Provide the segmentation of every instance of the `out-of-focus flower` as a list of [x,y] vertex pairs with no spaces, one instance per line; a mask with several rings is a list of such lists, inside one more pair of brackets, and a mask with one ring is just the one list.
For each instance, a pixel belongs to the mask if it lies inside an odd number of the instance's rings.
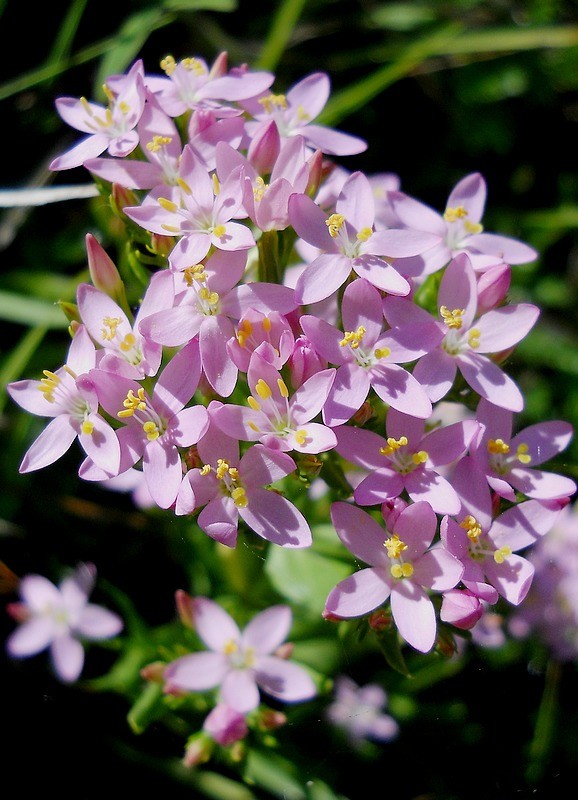
[[379,685],[372,683],[360,686],[348,676],[342,675],[335,680],[335,698],[326,711],[327,719],[338,728],[342,729],[353,745],[358,746],[365,740],[373,740],[381,742],[385,742],[395,739],[399,733],[399,726],[395,719],[382,711],[387,705],[387,694]]

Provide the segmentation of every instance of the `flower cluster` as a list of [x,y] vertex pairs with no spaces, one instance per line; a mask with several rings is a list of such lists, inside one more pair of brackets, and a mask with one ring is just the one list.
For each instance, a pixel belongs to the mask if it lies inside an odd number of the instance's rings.
[[[223,52],[210,67],[200,57],[162,60],[162,74],[148,74],[141,61],[106,82],[107,107],[83,99],[61,98],[56,103],[62,119],[86,136],[50,165],[55,171],[84,166],[120,220],[137,274],[146,276],[136,308],[128,302],[125,279],[94,235],[85,237],[91,282],[79,285],[76,304],[66,305],[72,341],[63,366],[9,386],[10,397],[25,410],[51,420],[24,456],[20,470],[27,473],[53,464],[77,441],[83,452],[78,476],[111,488],[130,488],[140,504],[194,520],[202,532],[225,548],[236,548],[240,525],[274,548],[309,548],[314,538],[304,509],[304,489],[319,481],[330,498],[330,520],[353,570],[329,592],[322,613],[325,620],[370,619],[379,611],[406,644],[425,654],[435,647],[441,623],[458,630],[472,628],[486,608],[501,600],[518,607],[530,589],[535,566],[521,552],[550,532],[577,487],[568,477],[535,468],[560,454],[572,439],[570,424],[551,420],[518,432],[515,416],[524,409],[523,392],[507,371],[507,358],[536,323],[540,310],[530,303],[508,303],[512,265],[529,264],[538,254],[524,242],[482,229],[487,186],[481,173],[466,174],[451,190],[441,213],[402,192],[398,176],[345,170],[335,159],[364,152],[364,140],[315,123],[330,94],[328,76],[312,73],[283,93],[272,91],[275,75],[229,65]],[[197,631],[210,652],[185,655],[164,668],[162,678],[169,693],[220,688],[214,715],[205,723],[218,742],[242,739],[246,716],[259,705],[259,688],[284,702],[309,699],[315,693],[305,672],[273,653],[287,635],[291,610],[277,605],[262,611],[242,634],[234,621],[209,598],[195,598],[191,607]],[[366,730],[381,735],[377,716]]]

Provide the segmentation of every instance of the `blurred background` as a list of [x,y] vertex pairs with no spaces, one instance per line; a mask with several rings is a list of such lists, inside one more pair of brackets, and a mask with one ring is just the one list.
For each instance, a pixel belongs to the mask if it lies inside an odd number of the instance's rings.
[[[185,580],[170,521],[138,511],[127,496],[103,492],[77,479],[78,454],[74,449],[54,467],[25,476],[18,475],[19,460],[44,423],[16,409],[4,390],[7,383],[59,365],[68,345],[67,325],[57,301],[74,301],[77,283],[87,277],[85,235],[93,232],[114,260],[122,258],[114,228],[100,198],[12,208],[6,192],[15,188],[82,185],[91,181],[82,169],[50,174],[46,165],[78,139],[55,112],[54,98],[65,95],[99,100],[104,80],[142,58],[147,72],[158,72],[163,56],[213,58],[226,49],[231,64],[274,71],[278,93],[315,70],[329,73],[333,96],[319,121],[365,138],[367,152],[337,161],[348,169],[398,174],[402,190],[442,212],[453,185],[469,172],[480,171],[489,184],[484,229],[519,238],[539,250],[537,262],[513,268],[509,301],[536,303],[542,311],[538,324],[507,361],[507,369],[522,388],[527,404],[515,422],[518,428],[552,418],[578,423],[578,3],[547,0],[524,2],[461,0],[434,3],[322,0],[262,4],[245,0],[77,0],[30,6],[14,0],[0,1],[0,109],[3,141],[0,175],[0,430],[2,445],[0,504],[0,560],[18,575],[39,571],[57,580],[61,567],[92,559],[111,586],[121,585],[151,627],[174,617],[174,592]],[[13,665],[2,654],[0,706],[4,729],[4,779],[13,778],[22,789],[57,788],[62,797],[95,798],[111,787],[141,791],[170,790],[174,797],[352,798],[364,796],[371,780],[398,800],[470,798],[566,797],[566,786],[578,778],[578,706],[575,701],[576,663],[573,657],[552,659],[547,645],[539,639],[480,650],[456,673],[439,671],[413,685],[382,667],[385,685],[397,700],[402,734],[396,741],[361,755],[342,741],[320,733],[322,720],[305,720],[297,739],[287,735],[284,756],[297,766],[303,790],[263,783],[250,789],[197,784],[178,766],[182,738],[152,725],[139,739],[126,723],[127,705],[124,697],[63,687],[52,678],[42,656]],[[576,439],[550,468],[578,479],[578,443]],[[91,654],[87,678],[103,673],[115,655],[107,651]],[[15,625],[1,607],[0,630],[2,642]],[[318,776],[332,786],[335,796],[316,789]],[[22,50],[35,30],[34,48]],[[94,599],[108,601],[102,587]]]

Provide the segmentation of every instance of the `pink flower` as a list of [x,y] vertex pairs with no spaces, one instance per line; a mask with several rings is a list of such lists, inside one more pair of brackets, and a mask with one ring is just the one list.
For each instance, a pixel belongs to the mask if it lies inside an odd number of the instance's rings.
[[440,619],[444,622],[448,623],[460,629],[469,630],[477,623],[484,614],[485,608],[482,600],[475,594],[467,589],[451,589],[444,593],[440,610]]
[[471,451],[472,457],[487,479],[490,489],[511,502],[515,502],[517,491],[531,498],[543,500],[570,497],[576,490],[576,484],[570,478],[547,471],[537,470],[533,468],[555,457],[569,445],[573,434],[572,426],[568,422],[551,420],[529,426],[512,436],[513,413],[490,403],[482,397],[478,404],[476,419],[482,424],[481,435],[477,437]]
[[271,448],[286,451],[295,450],[302,453],[319,453],[332,449],[336,443],[335,433],[323,424],[311,421],[320,413],[336,374],[333,369],[324,370],[315,374],[306,381],[291,395],[278,370],[255,351],[250,362],[247,377],[251,394],[248,400],[248,407],[231,404],[223,405],[214,411],[213,418],[218,427],[226,434],[239,440],[259,441]]
[[312,540],[310,528],[306,520],[293,503],[278,492],[267,488],[295,471],[297,465],[288,454],[278,450],[272,450],[260,444],[252,445],[240,459],[238,441],[224,434],[212,421],[216,409],[223,405],[215,400],[209,406],[210,425],[197,444],[197,451],[203,466],[187,471],[178,494],[175,510],[177,515],[190,514],[202,508],[196,522],[205,533],[225,545],[235,548],[239,516],[251,530],[265,539],[282,546],[299,548],[309,546]]
[[313,681],[306,669],[274,654],[288,636],[292,620],[291,608],[284,605],[273,606],[257,614],[242,631],[232,617],[217,603],[205,597],[195,597],[192,606],[192,619],[198,635],[209,651],[187,654],[168,664],[164,671],[165,692],[184,691],[201,692],[219,688],[219,700],[234,711],[243,715],[256,708],[260,702],[259,690],[284,703],[302,702],[315,697],[316,689]]
[[486,183],[481,173],[471,173],[460,180],[451,191],[443,215],[402,192],[388,191],[388,201],[400,227],[424,231],[440,236],[441,242],[416,258],[403,260],[407,263],[397,265],[403,274],[424,275],[430,274],[442,268],[453,258],[462,252],[466,252],[476,270],[501,262],[509,264],[522,264],[533,261],[538,257],[536,251],[524,243],[510,237],[484,232],[481,223],[486,201]]
[[300,304],[316,303],[336,292],[347,280],[353,271],[383,291],[402,296],[409,294],[411,286],[386,259],[418,254],[433,246],[439,240],[435,235],[407,230],[374,230],[375,200],[368,178],[359,170],[347,178],[336,201],[335,213],[329,215],[307,195],[296,193],[289,199],[289,215],[291,223],[299,237],[320,251],[298,278],[295,286],[296,298]]
[[359,617],[368,614],[390,599],[392,616],[401,635],[413,648],[426,653],[434,646],[437,628],[434,606],[425,589],[444,592],[454,587],[462,577],[463,565],[442,546],[430,547],[437,530],[437,517],[430,505],[423,501],[407,506],[397,517],[391,531],[386,530],[368,513],[347,502],[335,502],[331,508],[331,517],[340,540],[353,555],[370,566],[359,571],[342,581],[331,591],[326,601],[324,615],[340,618]]
[[124,157],[130,154],[139,144],[139,137],[135,128],[142,114],[145,103],[145,94],[143,64],[139,59],[125,76],[117,76],[104,87],[109,103],[106,108],[83,98],[62,97],[56,100],[56,108],[63,120],[74,128],[89,135],[65,153],[53,160],[49,166],[50,170],[57,171],[76,167],[108,150],[111,156]]
[[[524,303],[504,306],[477,316],[477,289],[475,273],[468,255],[463,253],[454,258],[444,272],[438,294],[438,308],[445,334],[443,341],[437,348],[420,359],[414,367],[413,374],[426,390],[433,403],[444,397],[453,385],[458,370],[471,388],[479,395],[495,405],[514,411],[520,411],[523,407],[523,396],[514,381],[489,357],[493,354],[499,354],[512,348],[528,334],[539,316],[539,309],[533,305]],[[393,310],[395,306],[389,305],[389,311]],[[423,311],[416,307],[416,312]]]
[[[111,416],[126,423],[118,432],[122,453],[120,472],[124,472],[142,458],[142,465],[148,490],[159,507],[168,508],[174,503],[182,480],[182,465],[179,447],[188,447],[198,441],[208,427],[208,412],[204,406],[185,407],[196,391],[201,371],[198,340],[194,339],[172,357],[160,375],[151,395],[136,381],[98,369],[91,370],[90,376],[102,405]],[[87,479],[102,479],[99,475],[90,476],[90,467],[86,464],[86,472],[81,475]]]
[[20,601],[9,606],[10,613],[20,622],[20,626],[7,639],[7,653],[14,658],[26,658],[49,648],[53,667],[60,680],[68,683],[76,681],[80,675],[84,664],[84,652],[82,640],[100,640],[113,637],[122,630],[123,624],[119,616],[103,607],[88,602],[88,597],[92,590],[96,579],[96,570],[93,564],[80,564],[73,573],[62,581],[58,587],[41,575],[29,574],[22,578],[19,585]]
[[96,354],[95,347],[85,327],[79,326],[70,345],[66,364],[55,371],[44,370],[44,377],[40,380],[23,380],[8,384],[7,390],[12,399],[29,413],[53,418],[26,452],[20,467],[20,472],[25,473],[43,468],[53,463],[66,453],[76,438],[86,453],[102,471],[105,478],[118,473],[120,459],[120,447],[115,431],[99,412],[99,401],[94,386],[86,376],[96,364]]
[[341,156],[359,154],[367,149],[367,143],[358,137],[311,122],[320,115],[330,96],[330,80],[326,73],[317,72],[309,75],[294,84],[286,94],[278,94],[261,92],[248,102],[242,102],[243,107],[254,117],[245,126],[251,139],[261,123],[274,121],[282,139],[294,136],[302,136],[309,147],[315,150],[320,149],[324,154]]
[[383,742],[391,741],[396,738],[399,732],[399,727],[394,718],[382,712],[387,702],[387,694],[379,684],[371,683],[361,686],[347,676],[341,675],[336,678],[335,685],[335,698],[326,711],[327,720],[344,731],[354,747],[360,746],[365,739]]
[[374,505],[396,497],[406,491],[414,502],[427,501],[437,513],[457,514],[461,506],[459,496],[449,481],[441,473],[441,468],[458,460],[465,454],[479,426],[474,420],[462,421],[426,432],[425,421],[399,412],[389,408],[386,419],[387,436],[383,437],[371,430],[350,426],[338,426],[335,430],[338,442],[336,448],[342,457],[362,468],[369,473],[357,485],[354,492],[355,501],[360,505]]
[[356,279],[345,288],[341,308],[341,315],[345,330],[341,331],[315,315],[303,315],[300,320],[301,327],[320,355],[330,363],[336,365],[336,375],[323,410],[323,418],[326,424],[334,426],[347,422],[362,405],[371,389],[388,405],[421,418],[429,417],[432,410],[431,403],[425,391],[412,374],[398,364],[415,360],[437,346],[442,334],[433,322],[383,331],[382,299],[380,292],[365,279]]

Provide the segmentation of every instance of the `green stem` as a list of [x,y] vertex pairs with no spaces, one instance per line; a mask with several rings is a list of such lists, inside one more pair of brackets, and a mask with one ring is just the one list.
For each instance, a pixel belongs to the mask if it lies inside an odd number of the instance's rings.
[[534,730],[534,735],[529,749],[528,762],[526,770],[526,779],[531,784],[536,784],[543,776],[547,761],[552,748],[557,715],[559,686],[562,674],[562,663],[550,658],[547,665],[543,692]]
[[306,0],[284,0],[279,5],[268,34],[256,63],[257,68],[273,71],[277,66],[282,55],[292,35],[297,22],[305,6]]

